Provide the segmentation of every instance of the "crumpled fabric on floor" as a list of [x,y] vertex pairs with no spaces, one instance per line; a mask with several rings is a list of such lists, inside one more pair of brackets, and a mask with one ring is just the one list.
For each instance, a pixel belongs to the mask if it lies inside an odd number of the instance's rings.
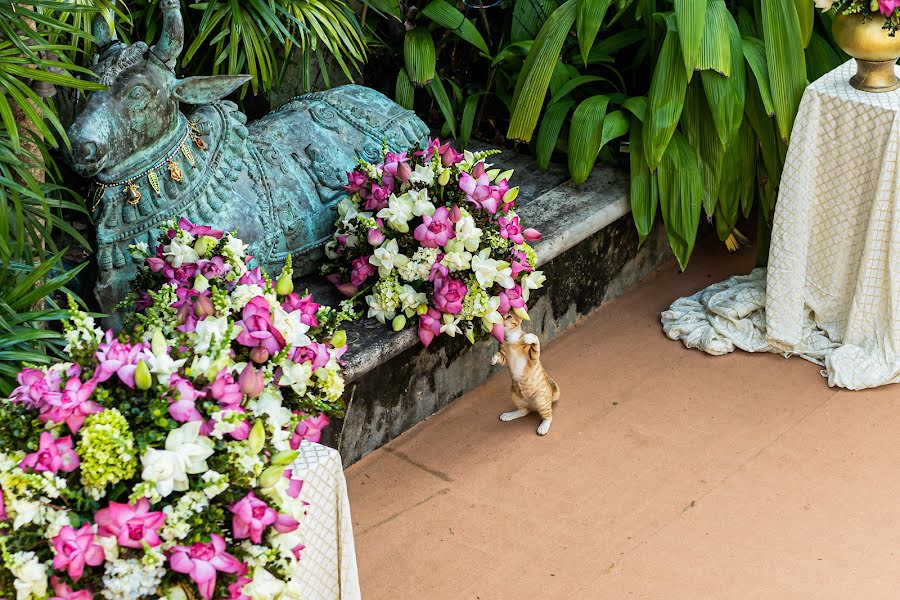
[[837,341],[831,340],[825,331],[817,327],[811,310],[807,309],[802,328],[801,341],[788,349],[768,338],[766,326],[766,298],[767,272],[765,268],[757,268],[748,275],[736,276],[710,286],[691,296],[678,299],[661,316],[663,330],[670,339],[682,341],[686,347],[697,349],[716,356],[733,352],[735,348],[749,352],[771,352],[787,356],[796,355],[825,367],[822,374],[827,377],[829,385],[857,390],[900,382],[900,370],[893,354],[880,343],[869,349],[853,345],[842,345]]

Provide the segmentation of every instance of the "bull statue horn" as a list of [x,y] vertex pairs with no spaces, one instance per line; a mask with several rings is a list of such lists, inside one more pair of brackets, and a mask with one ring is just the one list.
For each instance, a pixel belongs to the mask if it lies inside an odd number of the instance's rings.
[[163,25],[159,41],[150,50],[170,69],[174,69],[177,59],[182,51],[184,39],[184,24],[180,9],[180,0],[161,0],[159,5],[163,13]]
[[97,13],[92,22],[92,34],[96,39],[97,48],[101,48],[106,45],[111,41],[116,38],[114,23],[115,13],[110,7]]

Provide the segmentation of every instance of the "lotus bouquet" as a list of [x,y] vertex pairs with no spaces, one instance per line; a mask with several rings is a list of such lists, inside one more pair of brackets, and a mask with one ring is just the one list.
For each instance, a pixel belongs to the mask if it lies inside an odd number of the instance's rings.
[[409,319],[418,317],[418,336],[426,348],[438,335],[464,335],[472,342],[485,332],[503,340],[503,316],[512,310],[527,320],[527,305],[530,292],[541,287],[545,276],[535,269],[535,254],[529,243],[540,240],[538,231],[524,227],[515,211],[518,188],[508,185],[513,171],[502,172],[485,161],[496,151],[459,153],[448,144],[430,139],[426,148],[399,153],[386,152],[379,164],[363,163],[348,175],[348,197],[339,202],[335,237],[326,246],[327,262],[323,270],[345,295],[357,298],[364,296],[368,314],[383,323],[390,322],[396,332],[405,327]]
[[884,29],[888,29],[891,35],[895,35],[900,27],[900,0],[815,0],[815,6],[823,11],[828,11],[837,6],[838,14],[858,14],[868,17],[875,15],[882,15],[885,19]]
[[73,307],[66,329],[68,362],[21,370],[13,395],[0,403],[0,597],[10,600],[174,599],[283,600],[299,598],[304,591],[291,581],[304,547],[298,527],[305,514],[300,481],[292,465],[303,440],[317,441],[330,412],[339,412],[343,387],[340,358],[345,348],[342,332],[334,330],[346,316],[293,292],[289,263],[276,283],[248,265],[244,244],[233,235],[182,220],[167,224],[155,252],[134,248],[146,265],[138,280],[134,307],[121,334],[100,330],[91,317]]

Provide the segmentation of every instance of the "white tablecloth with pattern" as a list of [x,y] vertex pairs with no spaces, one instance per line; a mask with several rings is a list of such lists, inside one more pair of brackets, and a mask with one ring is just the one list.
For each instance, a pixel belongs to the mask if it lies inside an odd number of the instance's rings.
[[357,600],[361,599],[348,495],[340,456],[337,451],[319,444],[304,441],[299,450],[299,456],[293,464],[294,476],[304,480],[299,498],[308,503],[306,516],[301,522],[300,529],[305,547],[301,552],[299,574],[304,600]]
[[900,382],[900,171],[900,91],[877,94],[855,91],[848,82],[856,67],[852,60],[810,85],[804,94],[792,134],[775,213],[768,268],[715,285],[688,298],[679,299],[662,316],[663,327],[668,336],[715,355],[739,349],[799,355],[822,365],[830,385],[858,389]]

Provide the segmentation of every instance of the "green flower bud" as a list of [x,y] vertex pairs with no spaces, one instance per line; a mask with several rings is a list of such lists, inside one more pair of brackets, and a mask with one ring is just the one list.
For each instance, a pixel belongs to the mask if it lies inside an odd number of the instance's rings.
[[504,195],[503,200],[504,203],[510,203],[516,200],[519,193],[519,187],[513,187],[508,190]]
[[347,340],[346,331],[342,330],[337,330],[332,334],[331,341],[332,345],[336,348],[340,348],[347,344]]
[[134,374],[134,379],[136,387],[141,390],[146,390],[150,388],[152,384],[152,376],[148,366],[145,361],[141,360],[137,365]]
[[289,273],[282,273],[282,274],[277,281],[275,289],[277,294],[280,296],[286,296],[292,293],[294,289],[294,285],[291,277]]
[[200,257],[204,257],[206,255],[214,248],[218,245],[218,240],[210,236],[202,236],[194,243],[194,249]]
[[247,441],[249,446],[250,451],[254,454],[258,454],[263,449],[266,439],[265,427],[261,419],[260,420],[256,420],[252,428]]
[[392,324],[393,331],[398,332],[402,330],[405,326],[407,322],[406,316],[402,315],[398,315],[393,319]]
[[451,173],[450,169],[444,169],[441,173],[438,178],[438,182],[440,186],[446,186],[449,182]]
[[275,486],[283,475],[285,470],[283,465],[279,466],[271,466],[263,471],[258,480],[260,487],[264,488],[271,488]]
[[425,315],[428,311],[428,305],[426,304],[419,304],[416,310],[416,313],[421,316],[421,315]]
[[474,330],[470,327],[466,329],[465,330],[465,337],[473,344],[475,343],[474,332]]
[[271,459],[271,464],[274,466],[285,466],[293,462],[298,456],[299,452],[294,450],[287,450],[285,451],[281,451],[274,454]]
[[152,335],[151,342],[151,350],[153,354],[158,355],[166,354],[168,344],[162,332],[158,329],[155,329]]
[[201,274],[197,274],[194,282],[193,289],[199,292],[205,292],[209,287],[209,282],[207,278]]

